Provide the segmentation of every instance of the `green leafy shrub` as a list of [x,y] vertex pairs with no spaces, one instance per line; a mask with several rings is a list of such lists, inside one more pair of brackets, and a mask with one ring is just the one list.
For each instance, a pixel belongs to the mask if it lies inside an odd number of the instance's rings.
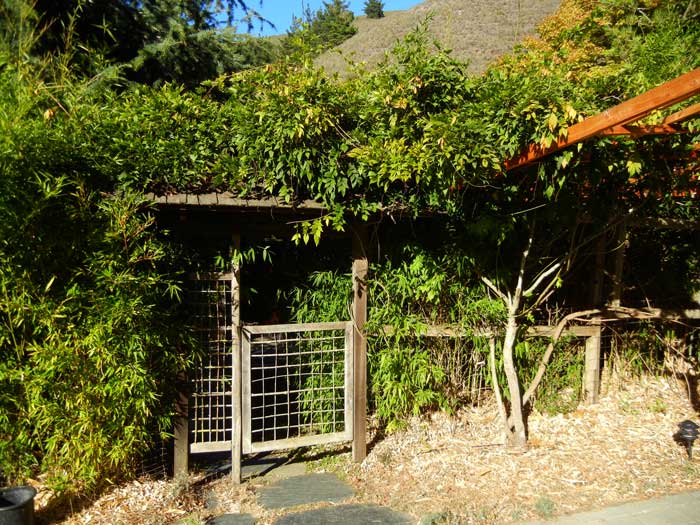
[[[548,365],[542,382],[535,397],[534,405],[538,410],[550,414],[564,414],[572,412],[579,406],[583,395],[583,386],[585,353],[582,343],[575,340],[565,340],[560,342]],[[533,363],[532,368],[537,366]]]
[[60,88],[48,88],[31,70],[9,63],[0,72],[0,205],[4,215],[0,228],[0,470],[11,483],[43,473],[51,487],[62,492],[83,494],[134,473],[133,467],[153,441],[168,432],[173,408],[175,373],[188,367],[190,356],[188,333],[176,307],[179,288],[163,238],[158,233],[146,198],[126,192],[104,193],[107,181],[94,172],[74,141],[80,141],[83,132],[69,133],[75,122],[57,117],[55,111],[68,112],[75,106],[90,107],[91,88],[67,75]]
[[[30,271],[16,267],[4,249],[0,263],[0,352],[3,364],[0,368],[1,408],[0,469],[13,481],[37,471],[47,474],[50,485],[58,491],[88,491],[132,473],[133,465],[158,436],[168,432],[174,399],[173,379],[178,371],[188,368],[187,333],[178,331],[168,304],[178,292],[177,284],[160,271],[165,258],[164,246],[154,236],[152,217],[143,214],[143,201],[132,197],[75,202],[69,194],[59,194],[51,201],[69,214],[81,212],[72,206],[86,207],[92,230],[86,233],[90,239],[72,266],[46,281],[37,282]],[[56,258],[55,268],[67,261]],[[40,257],[37,263],[51,264]]]
[[[427,325],[445,323],[461,323],[472,330],[494,321],[502,314],[497,303],[484,300],[478,287],[465,289],[461,280],[469,276],[456,266],[458,258],[414,247],[403,249],[397,263],[390,260],[371,265],[369,315],[366,331],[368,335],[368,370],[370,390],[370,406],[390,430],[400,427],[405,418],[431,408],[450,409],[462,402],[477,398],[487,383],[482,341],[457,334],[452,338],[432,337],[424,335]],[[307,286],[293,288],[287,295],[293,320],[299,322],[332,321],[347,319],[352,290],[350,275],[333,272],[317,272],[310,275]]]

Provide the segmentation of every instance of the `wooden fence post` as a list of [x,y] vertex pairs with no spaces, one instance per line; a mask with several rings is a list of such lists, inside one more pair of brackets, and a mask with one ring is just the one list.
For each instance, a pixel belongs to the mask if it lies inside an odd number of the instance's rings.
[[[597,334],[592,336],[587,337],[585,345],[585,358],[584,385],[587,404],[594,404],[598,402],[600,388],[601,360],[601,326],[600,319],[594,319],[594,324],[598,327]],[[606,239],[605,233],[602,233],[596,244],[595,253],[595,263],[592,294],[591,298],[593,306],[598,307],[602,306],[604,282]]]
[[[232,397],[232,421],[231,454],[231,473],[232,481],[237,484],[241,483],[242,410],[241,385],[242,373],[241,350],[240,293],[240,267],[237,265],[232,268],[231,298],[232,362],[232,375],[231,379]],[[233,246],[234,250],[240,250],[241,242],[240,233],[236,232],[233,236]]]
[[594,404],[598,402],[599,398],[601,367],[600,369],[601,349],[601,330],[600,323],[598,320],[598,334],[586,338],[585,349],[585,366],[584,379],[586,398],[587,404]]
[[176,382],[178,397],[176,401],[173,433],[174,437],[174,457],[173,472],[176,477],[188,475],[189,443],[189,419],[188,386],[187,375],[184,371],[177,375]]
[[367,247],[368,247],[366,226],[360,225],[353,228],[352,253],[353,260],[352,269],[353,295],[352,314],[352,320],[354,324],[353,337],[354,354],[353,425],[353,441],[352,445],[353,461],[362,462],[366,456],[366,426],[367,404],[367,342],[363,332],[364,326],[367,319],[367,284],[368,266]]
[[617,229],[615,252],[615,261],[614,270],[613,287],[610,299],[610,304],[613,306],[620,306],[622,297],[623,285],[623,277],[624,263],[627,239],[627,227],[626,222],[624,219]]

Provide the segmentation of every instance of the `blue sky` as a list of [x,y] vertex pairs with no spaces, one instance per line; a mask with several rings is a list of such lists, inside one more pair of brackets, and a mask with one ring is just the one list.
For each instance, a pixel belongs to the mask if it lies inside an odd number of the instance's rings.
[[[307,5],[314,12],[322,6],[324,0],[262,0],[262,6],[258,0],[248,0],[247,5],[256,10],[264,17],[276,26],[276,30],[273,30],[266,26],[263,29],[262,34],[267,35],[279,33],[284,34],[291,24],[293,15],[298,17],[302,15],[303,11]],[[384,0],[384,10],[387,11],[407,9],[420,3],[420,0]],[[350,0],[350,9],[357,15],[363,14],[365,0]],[[257,23],[252,33],[256,35],[260,34],[260,29]],[[245,28],[240,28],[240,30],[245,30]]]

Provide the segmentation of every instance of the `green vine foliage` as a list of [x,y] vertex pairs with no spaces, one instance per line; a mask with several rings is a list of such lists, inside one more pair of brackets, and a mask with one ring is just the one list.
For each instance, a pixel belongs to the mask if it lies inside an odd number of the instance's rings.
[[[476,401],[487,382],[483,341],[466,336],[445,339],[426,336],[427,326],[461,322],[467,334],[501,320],[504,312],[498,302],[485,300],[479,286],[464,286],[470,277],[460,267],[461,258],[414,246],[404,248],[394,257],[372,265],[369,286],[371,301],[367,326],[369,377],[373,410],[389,431],[401,427],[407,417],[437,407],[449,410],[462,403]],[[351,275],[323,271],[311,274],[306,285],[292,289],[287,295],[292,320],[296,322],[335,321],[348,318],[348,309],[352,298]]]

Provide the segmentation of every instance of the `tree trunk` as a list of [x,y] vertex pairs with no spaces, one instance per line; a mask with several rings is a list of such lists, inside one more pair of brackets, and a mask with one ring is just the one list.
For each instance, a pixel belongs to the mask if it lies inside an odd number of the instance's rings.
[[520,386],[514,361],[514,350],[518,329],[516,313],[513,308],[509,308],[508,317],[503,347],[504,370],[506,375],[511,401],[511,420],[513,424],[512,430],[507,420],[503,422],[510,434],[511,438],[511,445],[518,447],[524,450],[527,448],[527,441]]
[[507,444],[512,441],[511,437],[512,433],[510,429],[508,416],[502,396],[496,368],[496,360],[495,356],[496,344],[495,338],[491,337],[489,340],[489,362],[490,372],[492,379],[492,383],[498,409],[502,419],[504,422],[504,444]]

